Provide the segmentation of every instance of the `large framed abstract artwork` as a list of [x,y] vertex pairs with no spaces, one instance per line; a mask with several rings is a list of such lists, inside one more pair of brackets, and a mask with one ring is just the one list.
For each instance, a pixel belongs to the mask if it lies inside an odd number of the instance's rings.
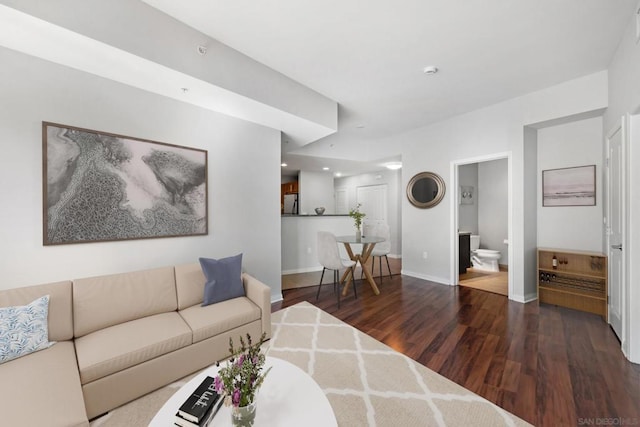
[[542,175],[543,207],[556,206],[594,206],[596,203],[596,196],[595,165],[589,165],[587,166],[574,167],[546,170],[542,170]]
[[43,245],[50,245],[183,236],[207,235],[208,231],[207,176],[207,151],[47,122],[43,122]]

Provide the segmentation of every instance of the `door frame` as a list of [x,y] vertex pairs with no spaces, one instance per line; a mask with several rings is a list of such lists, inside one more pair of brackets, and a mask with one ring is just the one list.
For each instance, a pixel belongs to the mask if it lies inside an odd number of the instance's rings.
[[[451,286],[458,286],[459,282],[459,241],[458,237],[459,227],[459,206],[458,202],[459,172],[459,167],[467,164],[480,163],[494,160],[507,159],[508,179],[508,187],[507,191],[508,201],[508,242],[507,251],[510,264],[513,259],[512,213],[513,209],[512,166],[512,152],[501,152],[472,158],[455,160],[451,162],[451,195],[450,199],[451,207],[451,235],[450,268]],[[508,298],[513,300],[514,292],[514,268],[508,268]]]
[[623,353],[627,359],[634,363],[640,363],[640,330],[638,326],[640,318],[640,293],[631,284],[636,283],[640,274],[640,254],[638,240],[640,233],[640,228],[637,223],[640,216],[640,200],[635,196],[640,186],[640,173],[631,167],[631,162],[636,162],[640,155],[640,151],[634,148],[640,140],[640,103],[624,115],[626,136],[625,141],[626,168],[625,179],[626,190],[624,195],[626,204],[625,213],[625,233],[626,245],[624,253],[625,271],[625,281],[624,286],[626,293],[625,310],[625,318],[623,322],[624,336],[621,347]]
[[[621,304],[621,329],[619,337],[623,353],[627,354],[626,347],[628,350],[627,333],[628,326],[627,323],[628,315],[627,302],[628,298],[627,267],[627,253],[628,249],[627,228],[627,205],[626,201],[627,197],[627,163],[628,159],[627,146],[627,122],[626,117],[622,116],[610,130],[606,134],[604,143],[605,147],[606,170],[605,177],[606,182],[605,187],[606,200],[604,202],[605,216],[604,220],[605,224],[605,252],[608,258],[611,252],[611,232],[610,221],[612,208],[612,204],[610,188],[611,184],[610,161],[610,142],[613,136],[620,131],[622,159],[622,171],[620,171],[622,178],[620,193],[622,224],[621,242],[623,250],[621,259],[622,265],[620,276]],[[608,274],[607,281],[609,285],[607,291],[607,305],[609,305],[611,283],[612,269],[608,267]],[[608,316],[607,321],[611,326],[611,310],[608,309]]]

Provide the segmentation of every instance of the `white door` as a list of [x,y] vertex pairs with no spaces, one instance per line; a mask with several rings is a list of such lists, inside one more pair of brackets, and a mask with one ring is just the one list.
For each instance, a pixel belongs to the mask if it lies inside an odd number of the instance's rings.
[[623,254],[624,246],[624,171],[623,128],[624,122],[607,135],[607,158],[608,198],[607,208],[608,216],[607,221],[609,276],[609,300],[608,304],[609,322],[619,339],[623,338],[622,322],[623,318],[624,292],[623,286],[624,280],[624,258]]
[[335,213],[338,214],[348,214],[349,212],[348,197],[348,193],[347,189],[342,188],[340,189],[336,189],[334,193],[336,210]]
[[356,198],[357,198],[356,202],[361,204],[360,211],[366,214],[364,220],[367,224],[386,223],[387,219],[387,185],[376,185],[370,186],[357,187]]

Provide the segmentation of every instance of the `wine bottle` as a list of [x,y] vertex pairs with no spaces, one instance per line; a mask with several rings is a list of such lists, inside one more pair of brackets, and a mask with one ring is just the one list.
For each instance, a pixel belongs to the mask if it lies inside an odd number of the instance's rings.
[[558,260],[555,254],[554,253],[552,260],[552,267],[553,269],[557,269],[558,264]]

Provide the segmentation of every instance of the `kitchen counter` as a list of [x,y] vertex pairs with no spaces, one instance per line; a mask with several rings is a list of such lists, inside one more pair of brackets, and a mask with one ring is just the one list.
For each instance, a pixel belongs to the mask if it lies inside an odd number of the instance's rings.
[[[337,236],[355,234],[355,226],[352,218],[347,215],[335,215],[331,214],[315,215],[299,215],[283,214],[281,222],[281,236],[282,274],[289,274],[316,271],[321,271],[322,267],[318,261],[317,248],[317,231],[328,231]],[[343,245],[338,246],[343,258],[348,259],[348,255],[345,250]]]
[[297,217],[295,218],[302,217],[347,217],[350,215],[344,214],[325,214],[321,215],[311,214],[281,214],[282,217]]

